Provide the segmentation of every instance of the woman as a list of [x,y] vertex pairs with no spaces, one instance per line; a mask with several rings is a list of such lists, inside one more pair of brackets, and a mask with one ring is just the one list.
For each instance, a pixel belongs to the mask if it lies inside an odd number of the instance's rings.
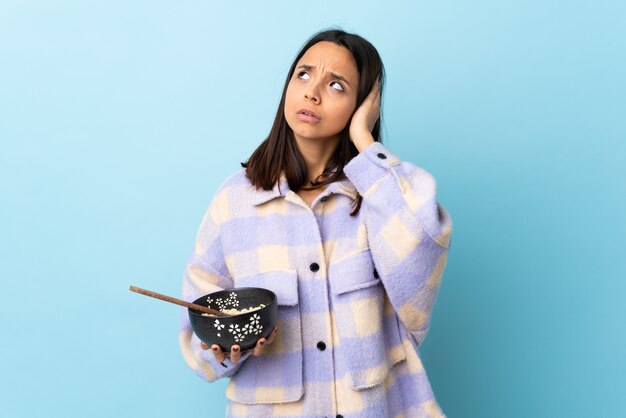
[[210,351],[193,333],[183,310],[180,343],[186,363],[208,382],[230,376],[227,388],[227,417],[445,417],[435,399],[417,351],[430,326],[431,313],[448,256],[452,226],[450,215],[436,202],[436,181],[428,172],[391,154],[380,142],[380,102],[385,70],[376,49],[362,37],[339,30],[326,30],[311,37],[297,55],[289,71],[279,108],[270,135],[254,152],[246,163],[220,185],[203,219],[183,278],[183,298],[190,301],[210,292],[236,287],[254,286],[268,288],[277,294],[279,322],[268,340],[258,339],[256,349],[242,354],[235,345],[229,358],[215,344]]

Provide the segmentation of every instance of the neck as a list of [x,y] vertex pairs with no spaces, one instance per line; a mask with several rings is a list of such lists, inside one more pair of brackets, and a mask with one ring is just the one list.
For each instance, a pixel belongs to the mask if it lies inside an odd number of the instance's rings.
[[297,146],[306,163],[309,182],[319,176],[323,171],[339,143],[339,136],[328,138],[302,138],[294,134]]

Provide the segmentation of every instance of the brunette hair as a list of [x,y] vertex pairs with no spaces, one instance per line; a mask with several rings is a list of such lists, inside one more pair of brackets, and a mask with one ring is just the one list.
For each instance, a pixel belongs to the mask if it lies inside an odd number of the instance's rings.
[[[255,187],[270,191],[279,179],[283,170],[291,190],[297,191],[301,189],[312,190],[345,178],[343,167],[355,156],[359,153],[349,136],[350,121],[339,134],[340,140],[338,145],[323,171],[309,186],[305,187],[308,176],[305,160],[296,145],[293,132],[287,123],[284,113],[286,91],[298,62],[310,47],[321,41],[328,41],[347,48],[355,59],[359,75],[359,83],[355,111],[367,97],[378,77],[381,96],[383,91],[385,71],[381,58],[374,46],[359,35],[347,33],[341,29],[327,29],[319,32],[311,36],[297,54],[288,72],[277,112],[269,135],[257,148],[242,166],[246,168],[246,176]],[[380,125],[382,117],[382,105],[380,115],[373,129],[372,134],[375,141],[382,142],[380,134]],[[363,197],[358,194],[351,216],[355,216],[360,208]]]

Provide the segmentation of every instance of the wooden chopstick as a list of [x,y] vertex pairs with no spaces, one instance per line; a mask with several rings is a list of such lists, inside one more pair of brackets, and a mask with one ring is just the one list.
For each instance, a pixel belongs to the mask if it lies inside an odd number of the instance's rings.
[[218,316],[229,316],[226,313],[193,303],[187,302],[183,300],[164,295],[159,293],[136,287],[131,285],[129,289],[134,292],[169,302],[175,304],[193,309],[201,312],[206,313],[212,314]]

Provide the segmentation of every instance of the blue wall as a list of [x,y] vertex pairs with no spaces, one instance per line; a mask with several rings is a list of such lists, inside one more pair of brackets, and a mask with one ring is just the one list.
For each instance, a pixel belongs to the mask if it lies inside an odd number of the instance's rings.
[[119,417],[223,416],[226,380],[207,384],[186,367],[177,345],[179,308],[128,291],[129,284],[179,296],[184,264],[204,212],[218,184],[235,170],[269,132],[288,68],[299,47],[315,31],[335,25],[362,35],[377,46],[389,75],[383,105],[385,143],[402,158],[424,167],[438,179],[439,202],[451,213],[455,228],[449,262],[434,311],[432,328],[420,351],[437,398],[449,418],[624,417],[626,408],[617,401],[626,388],[625,280],[626,112],[626,4],[622,1],[552,1],[278,2],[180,2],[3,1],[0,8],[0,323],[1,416],[11,417]]

